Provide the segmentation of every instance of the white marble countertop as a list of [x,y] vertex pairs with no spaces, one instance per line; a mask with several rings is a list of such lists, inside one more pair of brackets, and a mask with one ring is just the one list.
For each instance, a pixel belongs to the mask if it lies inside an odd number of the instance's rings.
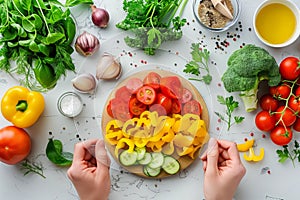
[[[91,10],[87,7],[76,7],[71,10],[77,22],[78,34],[85,30],[94,34],[100,39],[101,45],[100,51],[88,58],[83,57],[74,52],[73,57],[77,73],[88,72],[95,73],[95,64],[100,55],[107,52],[120,56],[120,60],[124,68],[124,73],[120,81],[129,74],[155,65],[168,69],[186,77],[188,76],[182,72],[184,64],[191,59],[190,53],[190,43],[195,42],[200,42],[202,47],[207,48],[211,53],[211,70],[213,75],[213,82],[208,86],[199,82],[192,82],[203,96],[209,109],[210,117],[210,128],[209,132],[212,137],[222,138],[238,142],[243,142],[245,138],[255,137],[257,146],[265,148],[265,160],[255,163],[249,163],[242,159],[244,164],[247,169],[247,173],[236,192],[235,199],[240,200],[252,200],[275,199],[294,200],[299,199],[300,193],[299,187],[300,166],[297,162],[294,168],[290,160],[283,164],[279,163],[275,150],[280,148],[273,144],[267,135],[263,139],[262,134],[255,126],[254,121],[255,113],[245,113],[242,102],[237,114],[245,116],[246,121],[239,125],[234,125],[228,133],[224,124],[214,115],[214,111],[224,112],[224,108],[216,100],[217,95],[229,95],[221,85],[220,74],[224,74],[227,60],[230,54],[245,44],[251,43],[265,48],[280,62],[286,55],[300,56],[300,40],[288,47],[279,49],[268,48],[258,41],[253,30],[252,17],[256,8],[263,0],[240,0],[242,9],[241,15],[237,24],[229,30],[222,33],[213,33],[203,29],[195,20],[192,10],[192,0],[189,1],[184,12],[184,16],[188,22],[184,29],[184,36],[181,40],[163,45],[161,50],[153,57],[146,56],[143,52],[132,49],[123,44],[122,38],[127,34],[116,28],[115,24],[123,19],[125,15],[122,9],[122,0],[94,0],[95,4],[105,8],[109,11],[111,18],[110,23],[107,29],[99,29],[93,25],[90,18]],[[58,97],[64,92],[73,90],[70,80],[77,75],[69,72],[66,77],[60,81],[54,89],[44,94],[46,101],[46,108],[42,116],[36,124],[26,130],[30,133],[33,145],[29,159],[42,163],[46,179],[34,174],[24,176],[18,165],[12,166],[0,163],[0,199],[15,200],[22,199],[31,200],[50,199],[65,200],[78,199],[76,192],[66,174],[67,168],[57,167],[48,160],[45,155],[45,149],[49,138],[53,137],[63,142],[65,151],[73,152],[74,143],[91,138],[102,138],[101,129],[101,119],[103,108],[110,91],[115,87],[116,81],[100,81],[95,95],[80,94],[85,104],[83,112],[77,117],[73,119],[67,118],[58,113],[56,106]],[[112,190],[109,199],[114,200],[150,199],[161,200],[169,199],[176,200],[188,198],[194,200],[204,199],[202,190],[203,186],[203,173],[201,160],[197,158],[192,165],[178,174],[169,178],[152,180],[138,177],[129,173],[113,162],[111,169]],[[0,99],[8,88],[19,83],[1,71],[0,76]],[[0,128],[11,124],[0,115]],[[236,100],[241,101],[237,94],[229,94],[235,96]],[[230,45],[225,47],[221,43],[225,41]],[[293,0],[299,7],[300,0]],[[299,139],[299,134],[295,133],[295,139]]]

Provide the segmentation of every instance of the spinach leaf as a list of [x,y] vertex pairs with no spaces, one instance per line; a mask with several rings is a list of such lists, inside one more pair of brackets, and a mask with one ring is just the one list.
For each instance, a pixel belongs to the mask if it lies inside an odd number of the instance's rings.
[[46,148],[46,155],[49,160],[55,164],[59,166],[69,166],[72,164],[73,154],[69,152],[63,152],[63,146],[61,141],[56,139],[57,140],[53,140],[52,138],[50,138]]
[[65,6],[67,7],[71,7],[76,6],[80,4],[94,4],[93,0],[66,0]]

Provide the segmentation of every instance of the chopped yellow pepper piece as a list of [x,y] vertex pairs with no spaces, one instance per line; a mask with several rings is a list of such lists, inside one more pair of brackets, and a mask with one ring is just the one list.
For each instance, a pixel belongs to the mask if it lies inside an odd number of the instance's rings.
[[237,144],[237,147],[238,151],[242,152],[246,152],[247,151],[252,147],[253,147],[254,143],[254,139],[250,139],[252,140],[247,140],[246,142],[239,144]]
[[254,149],[252,147],[250,148],[249,149],[249,154],[248,156],[245,152],[243,155],[244,159],[247,161],[255,161],[253,162],[261,161],[264,157],[264,148],[260,148],[260,153],[261,154],[257,155],[254,153]]

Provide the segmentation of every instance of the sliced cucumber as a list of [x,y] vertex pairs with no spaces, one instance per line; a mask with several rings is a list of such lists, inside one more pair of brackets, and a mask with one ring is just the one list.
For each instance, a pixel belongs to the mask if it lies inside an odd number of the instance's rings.
[[170,156],[165,156],[164,158],[164,162],[162,166],[163,170],[167,173],[172,175],[177,173],[180,169],[180,163],[174,158]]
[[154,177],[158,176],[161,172],[161,168],[160,167],[158,168],[153,168],[149,167],[149,165],[145,166],[144,166],[143,170],[145,175],[149,176],[150,177]]
[[152,157],[150,153],[146,152],[143,158],[144,159],[138,160],[138,163],[142,165],[147,165],[152,161]]
[[164,155],[160,152],[153,152],[152,154],[151,152],[152,159],[150,163],[147,165],[151,168],[154,169],[162,167],[162,166],[164,162]]
[[138,161],[143,159],[145,155],[146,151],[146,148],[144,147],[138,148],[140,147],[136,147],[135,150],[136,153],[137,151],[137,159]]
[[137,156],[138,156],[137,152],[133,151],[135,152],[128,152],[128,150],[124,150],[124,151],[120,153],[119,158],[121,164],[125,166],[129,166],[134,165],[137,161]]

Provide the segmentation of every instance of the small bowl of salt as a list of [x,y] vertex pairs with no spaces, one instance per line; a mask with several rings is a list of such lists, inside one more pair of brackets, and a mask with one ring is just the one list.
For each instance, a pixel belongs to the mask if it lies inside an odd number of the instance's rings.
[[83,104],[81,99],[79,95],[73,92],[66,92],[61,95],[58,100],[57,105],[59,112],[63,115],[70,118],[78,116],[81,112],[83,108]]

